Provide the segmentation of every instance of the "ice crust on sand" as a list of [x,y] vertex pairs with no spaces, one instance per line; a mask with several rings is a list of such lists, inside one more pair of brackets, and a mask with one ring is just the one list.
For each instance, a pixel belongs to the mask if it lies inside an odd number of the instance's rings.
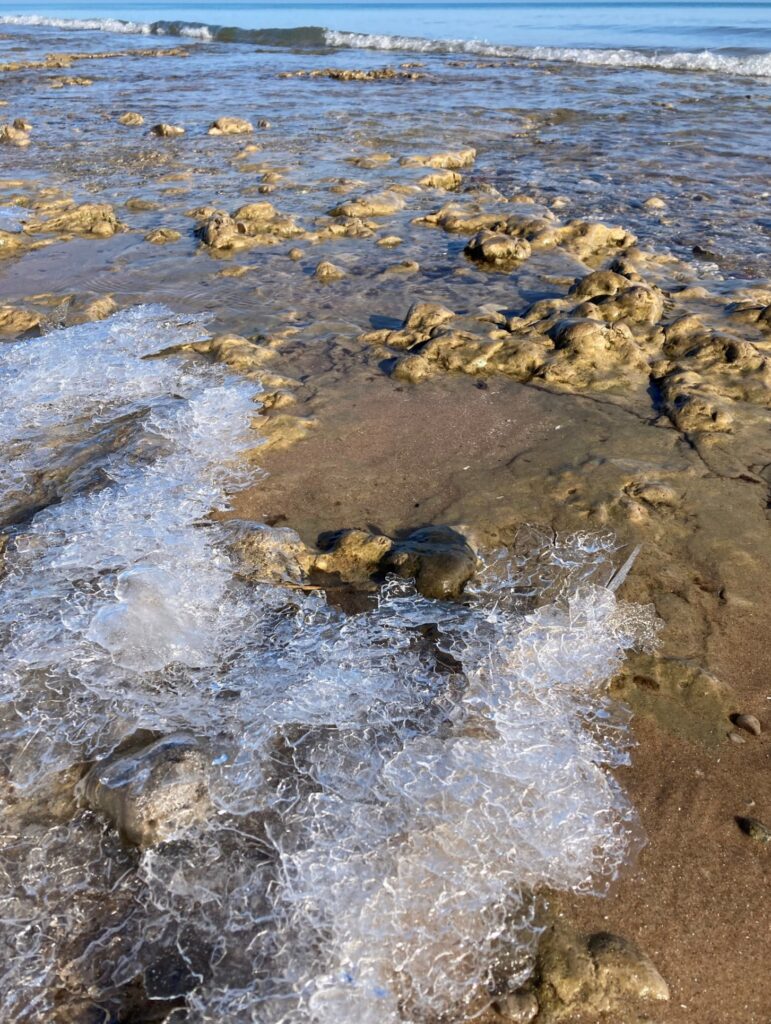
[[[0,845],[4,958],[0,1018],[22,1022],[51,1020],[55,1007],[120,1009],[129,986],[169,1005],[170,1021],[225,1022],[376,1024],[429,1021],[445,1012],[460,1020],[482,988],[503,976],[513,986],[527,977],[538,932],[538,895],[543,886],[596,893],[617,873],[635,841],[634,812],[607,769],[627,761],[626,712],[606,697],[607,682],[630,647],[653,647],[657,625],[651,609],[624,604],[614,595],[613,571],[622,560],[610,535],[522,533],[514,550],[490,555],[462,603],[428,601],[402,580],[387,581],[373,610],[348,617],[315,591],[242,581],[230,561],[227,527],[208,518],[245,479],[239,455],[254,445],[255,384],[182,358],[142,358],[205,333],[203,322],[143,306],[103,320],[2,347],[6,399],[0,437],[11,457],[3,478],[4,500],[30,485],[66,441],[119,421],[134,427],[102,464],[102,477],[12,529],[1,586],[3,822]],[[81,806],[56,813],[71,774],[112,756],[117,747],[181,732],[206,753],[210,815],[143,849],[126,846],[107,817]],[[103,785],[120,786],[119,772],[104,770]]]

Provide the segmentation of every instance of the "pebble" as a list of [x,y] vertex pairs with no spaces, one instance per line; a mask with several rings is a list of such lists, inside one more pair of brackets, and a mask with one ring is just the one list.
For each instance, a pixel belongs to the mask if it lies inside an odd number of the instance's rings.
[[751,817],[740,817],[736,819],[739,826],[744,833],[757,842],[767,844],[771,841],[771,829],[759,820]]
[[739,733],[735,731],[731,731],[728,735],[730,740],[735,744],[741,745],[746,743],[746,738]]
[[755,736],[761,735],[762,729],[761,724],[758,718],[751,714],[737,714],[732,719],[735,726]]

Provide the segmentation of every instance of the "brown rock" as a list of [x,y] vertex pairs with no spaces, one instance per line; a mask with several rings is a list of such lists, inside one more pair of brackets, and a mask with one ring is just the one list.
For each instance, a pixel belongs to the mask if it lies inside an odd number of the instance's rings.
[[249,121],[236,117],[221,117],[213,122],[208,131],[208,135],[237,135],[250,133],[254,131],[254,127]]
[[165,123],[158,123],[150,129],[150,134],[159,137],[167,138],[178,137],[184,134],[186,130],[182,127]]
[[118,123],[124,126],[142,126],[144,123],[144,119],[142,115],[137,112],[128,111],[118,117]]

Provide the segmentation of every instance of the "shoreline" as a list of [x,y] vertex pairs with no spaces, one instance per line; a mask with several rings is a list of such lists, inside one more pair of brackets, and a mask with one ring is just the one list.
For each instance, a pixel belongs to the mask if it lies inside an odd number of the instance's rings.
[[[23,56],[4,72],[13,86],[0,158],[0,276],[2,341],[31,346],[65,328],[106,325],[141,303],[161,303],[179,317],[161,356],[141,364],[172,381],[155,414],[200,385],[199,374],[254,394],[253,440],[228,504],[211,518],[223,530],[235,519],[276,529],[276,550],[297,573],[292,585],[360,615],[372,607],[371,570],[325,553],[323,535],[354,529],[383,550],[427,526],[452,527],[480,552],[513,547],[526,523],[552,536],[614,534],[622,554],[643,545],[618,597],[638,607],[652,606],[664,626],[656,654],[632,654],[609,692],[632,709],[632,764],[612,769],[640,818],[649,843],[604,900],[551,892],[551,918],[589,936],[610,932],[640,946],[669,985],[669,1002],[622,1001],[544,1004],[538,1019],[646,1021],[765,1024],[771,981],[751,966],[770,957],[765,848],[740,829],[737,818],[770,819],[762,784],[769,765],[771,647],[763,642],[764,611],[771,598],[768,528],[771,281],[763,275],[761,155],[736,147],[749,186],[668,184],[667,144],[651,142],[656,127],[689,145],[699,121],[687,103],[672,113],[655,72],[628,69],[648,95],[643,193],[638,190],[634,138],[614,138],[614,152],[630,158],[604,180],[592,153],[600,68],[560,68],[551,84],[534,68],[453,62],[437,55],[384,70],[366,55],[275,55],[260,70],[263,95],[248,111],[225,97],[254,74],[247,51],[224,68],[222,90],[209,99],[198,86],[217,54],[193,47]],[[5,541],[14,547],[38,514],[98,492],[112,465],[166,456],[137,434],[133,408],[127,423],[100,433],[85,423],[51,435],[52,466],[39,465],[22,501],[6,508]],[[614,79],[608,94],[616,131],[639,106]],[[458,96],[483,109],[486,89],[498,104],[461,132]],[[587,92],[586,111],[561,103],[562,75]],[[730,218],[754,230],[758,251],[744,251]],[[757,737],[735,727],[736,714],[755,715],[763,728]],[[527,1020],[529,988],[521,1004],[489,1020]],[[714,102],[694,77],[684,87],[699,105]],[[509,93],[516,81],[531,105],[511,111]],[[727,105],[740,102],[733,82],[722,82]],[[715,156],[706,144],[701,159],[708,176]],[[64,112],[51,116],[51,86]],[[435,130],[446,95],[447,124]],[[174,385],[171,361],[186,367]]]

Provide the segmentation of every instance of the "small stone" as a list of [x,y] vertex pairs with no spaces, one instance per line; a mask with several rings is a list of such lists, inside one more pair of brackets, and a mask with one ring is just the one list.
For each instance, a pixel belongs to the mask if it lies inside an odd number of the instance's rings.
[[666,208],[666,202],[660,197],[656,196],[652,196],[644,202],[644,208],[651,210],[661,210]]
[[731,717],[735,726],[755,736],[761,735],[762,731],[762,727],[760,722],[757,717],[751,714],[738,714]]
[[270,128],[271,124],[268,120],[263,118],[259,120],[257,124],[258,128],[265,130]]
[[539,1006],[536,996],[531,992],[522,991],[512,993],[496,1001],[496,1010],[508,1024],[530,1024],[538,1014]]
[[742,745],[746,743],[746,738],[739,733],[735,731],[731,731],[728,735],[730,741],[737,745]]
[[383,247],[393,247],[402,244],[402,240],[399,236],[393,235],[389,235],[376,240],[376,245]]
[[755,841],[760,843],[767,844],[771,841],[771,829],[767,826],[757,819],[750,817],[738,817],[736,820],[741,830],[749,837]]
[[305,254],[303,250],[297,247],[293,247],[287,254],[290,259],[296,262],[301,260],[304,258]]

